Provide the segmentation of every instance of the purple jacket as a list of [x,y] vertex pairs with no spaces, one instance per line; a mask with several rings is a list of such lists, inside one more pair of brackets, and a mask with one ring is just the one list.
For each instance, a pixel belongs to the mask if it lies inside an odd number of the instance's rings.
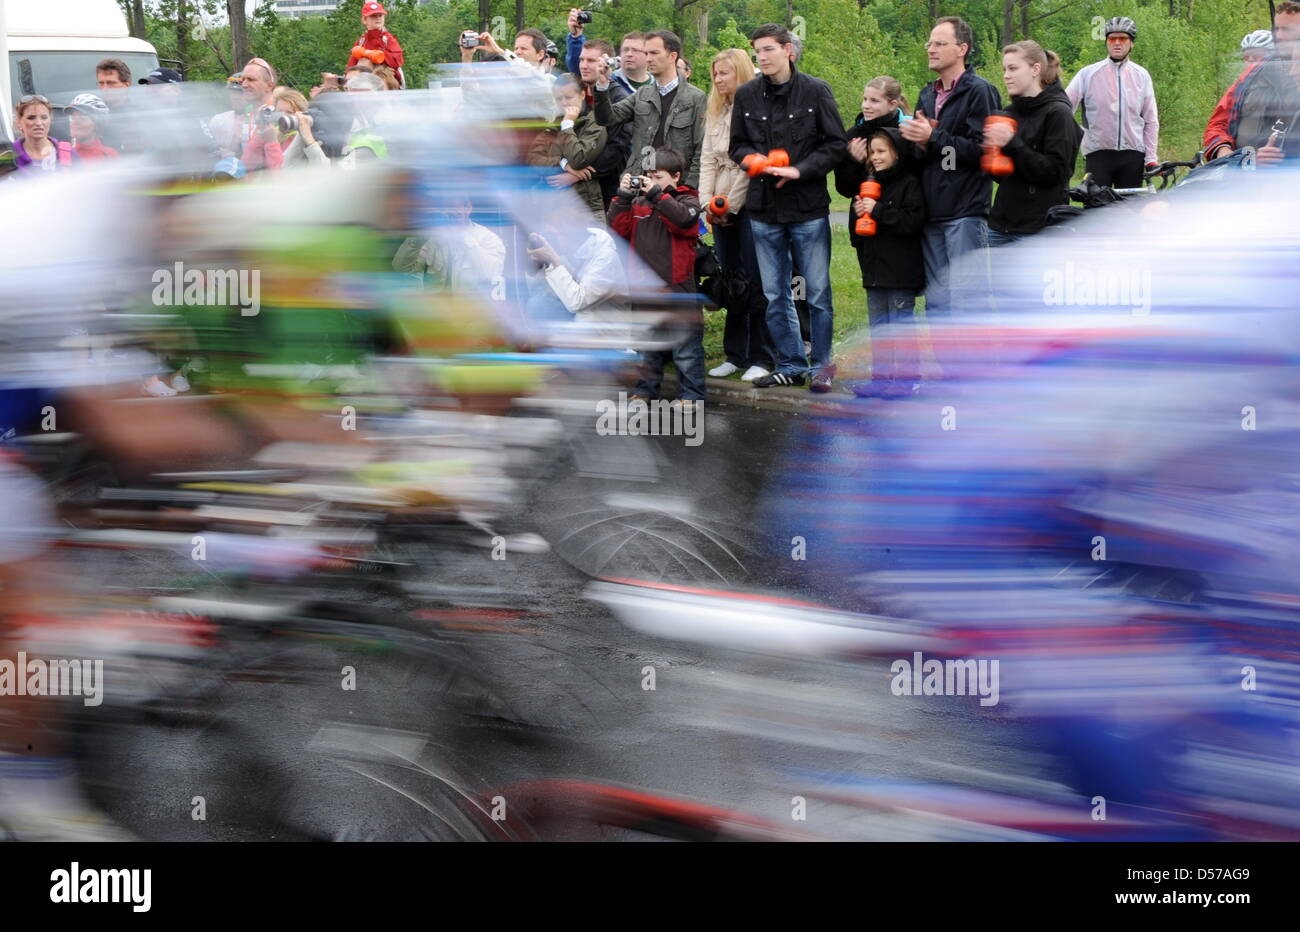
[[[50,142],[55,145],[57,154],[56,163],[60,168],[71,165],[77,158],[71,143],[50,138]],[[15,162],[17,170],[24,170],[33,166],[35,160],[26,152],[23,139],[19,137],[14,141]]]

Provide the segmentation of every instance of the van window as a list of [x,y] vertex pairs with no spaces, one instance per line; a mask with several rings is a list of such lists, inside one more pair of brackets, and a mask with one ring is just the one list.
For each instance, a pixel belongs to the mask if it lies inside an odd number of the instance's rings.
[[37,93],[48,97],[55,106],[66,105],[77,93],[97,91],[96,65],[105,58],[114,57],[123,60],[132,71],[131,85],[159,66],[156,54],[135,52],[129,53],[79,51],[10,51],[10,71],[11,93],[14,100],[26,94]]

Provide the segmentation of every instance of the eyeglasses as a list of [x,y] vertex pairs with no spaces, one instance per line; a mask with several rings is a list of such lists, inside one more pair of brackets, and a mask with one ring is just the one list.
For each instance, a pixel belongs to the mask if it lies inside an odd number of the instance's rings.
[[21,96],[17,102],[19,106],[25,105],[34,102],[43,104],[48,107],[51,106],[49,100],[42,95],[35,94]]
[[945,46],[959,44],[951,41],[935,41],[931,40],[926,42],[923,47],[927,50],[931,48],[940,48]]

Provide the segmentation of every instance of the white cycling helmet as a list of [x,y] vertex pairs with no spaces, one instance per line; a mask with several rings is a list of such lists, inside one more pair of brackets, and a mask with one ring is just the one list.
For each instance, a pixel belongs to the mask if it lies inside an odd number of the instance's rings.
[[1108,37],[1113,34],[1118,33],[1126,33],[1132,40],[1136,41],[1137,29],[1135,22],[1130,17],[1113,17],[1104,23],[1104,34]]
[[1242,51],[1257,50],[1271,50],[1274,46],[1274,40],[1272,32],[1269,30],[1262,29],[1251,32],[1241,39],[1240,47]]
[[74,110],[83,114],[98,122],[110,116],[110,110],[101,98],[93,94],[85,93],[77,96],[66,106],[64,110]]

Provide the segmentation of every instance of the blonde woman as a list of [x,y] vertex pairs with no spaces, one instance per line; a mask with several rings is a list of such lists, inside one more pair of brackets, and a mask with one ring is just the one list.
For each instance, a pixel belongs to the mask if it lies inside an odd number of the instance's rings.
[[52,117],[52,108],[48,99],[37,94],[20,97],[15,108],[15,133],[14,150],[16,170],[22,172],[56,172],[65,170],[78,159],[71,142],[54,139],[49,135]]
[[[728,307],[724,333],[725,361],[708,372],[711,377],[724,377],[743,370],[742,380],[749,381],[770,373],[775,367],[774,353],[766,322],[766,307],[749,216],[744,206],[749,182],[744,170],[729,157],[730,130],[735,91],[743,84],[755,78],[756,72],[748,52],[731,47],[718,53],[711,63],[712,85],[706,106],[705,133],[701,151],[700,198],[706,220],[712,228],[716,254],[720,265],[742,272],[751,285],[751,300],[740,306]],[[726,215],[715,216],[708,206],[717,197],[727,198]]]
[[292,168],[310,165],[327,165],[330,161],[313,135],[313,123],[311,115],[306,112],[309,105],[304,95],[295,89],[280,86],[273,93],[274,106],[279,113],[297,116],[298,130],[281,135],[281,142],[284,147],[283,168]]

